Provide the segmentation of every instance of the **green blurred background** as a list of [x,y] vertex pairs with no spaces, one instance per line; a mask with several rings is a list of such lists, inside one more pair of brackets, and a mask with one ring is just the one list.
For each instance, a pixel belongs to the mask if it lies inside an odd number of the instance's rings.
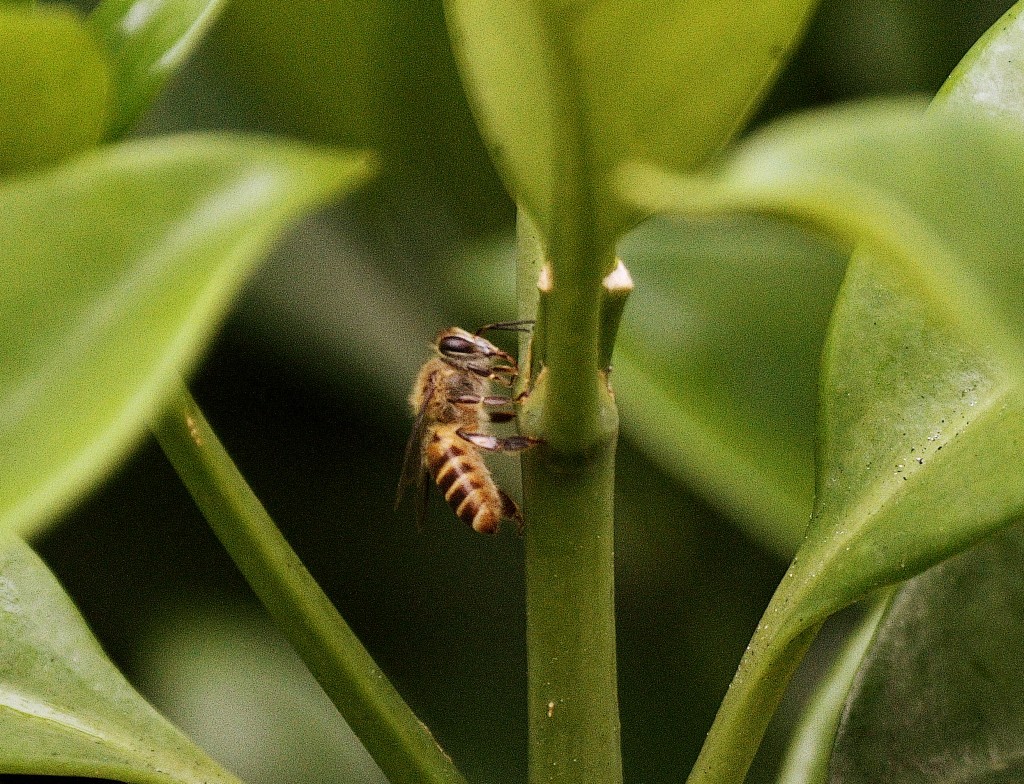
[[[525,648],[521,541],[510,531],[492,540],[472,534],[435,498],[425,530],[417,530],[410,507],[391,511],[409,417],[404,400],[409,386],[438,328],[512,318],[513,269],[507,255],[515,214],[475,131],[448,47],[439,0],[234,0],[203,50],[174,83],[139,131],[148,134],[200,128],[252,130],[380,151],[384,176],[355,198],[298,226],[253,281],[194,379],[195,395],[262,500],[370,651],[472,781],[525,781]],[[267,622],[158,449],[149,444],[39,545],[108,650],[143,692],[207,748],[253,784],[264,782],[369,782],[382,780]],[[784,570],[785,540],[769,549],[732,515],[717,512],[705,487],[684,485],[628,426],[619,453],[617,556],[621,704],[627,781],[656,783],[682,781],[771,590]],[[850,0],[823,3],[800,50],[753,125],[790,110],[869,95],[933,92],[971,44],[1011,3],[979,0]],[[800,675],[760,767],[769,771],[794,708],[842,626],[839,622]],[[667,306],[645,293],[643,270],[635,269],[637,314]],[[627,320],[623,341],[644,343],[644,323]],[[826,312],[837,276],[815,296]]]

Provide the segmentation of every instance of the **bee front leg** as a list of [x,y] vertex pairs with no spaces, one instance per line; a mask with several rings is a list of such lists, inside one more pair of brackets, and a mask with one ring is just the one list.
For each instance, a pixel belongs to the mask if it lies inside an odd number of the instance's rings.
[[481,449],[494,452],[516,452],[524,450],[541,443],[541,439],[520,435],[501,437],[489,434],[468,432],[461,429],[456,431],[457,435]]

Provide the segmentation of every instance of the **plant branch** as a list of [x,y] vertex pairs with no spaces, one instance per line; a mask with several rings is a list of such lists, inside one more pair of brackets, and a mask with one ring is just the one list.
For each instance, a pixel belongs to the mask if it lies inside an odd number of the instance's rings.
[[161,419],[152,426],[158,441],[214,531],[262,603],[358,737],[393,784],[464,784],[464,780],[430,733],[401,698],[290,547],[217,438],[187,389],[181,384]]
[[[618,416],[600,360],[602,342],[611,343],[626,292],[606,292],[598,276],[596,287],[587,284],[587,275],[573,276],[573,270],[614,266],[613,252],[584,245],[592,257],[554,266],[563,273],[551,273],[541,241],[521,213],[519,239],[521,314],[535,312],[538,320],[531,349],[529,396],[520,411],[521,430],[544,441],[523,456],[523,496],[527,522],[526,541],[529,761],[531,783],[615,784],[622,781],[615,646],[613,535],[614,466]],[[545,270],[541,291],[537,290],[538,268]],[[616,322],[606,327],[604,316]]]
[[821,627],[820,623],[799,632],[787,640],[769,620],[777,615],[777,608],[789,598],[776,593],[748,646],[717,714],[686,784],[742,784],[763,738],[764,734],[792,676]]

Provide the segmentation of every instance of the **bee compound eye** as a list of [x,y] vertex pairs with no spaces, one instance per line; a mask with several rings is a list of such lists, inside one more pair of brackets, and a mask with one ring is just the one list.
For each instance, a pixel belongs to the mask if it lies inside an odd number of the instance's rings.
[[464,338],[456,336],[447,336],[440,340],[438,344],[438,350],[443,354],[465,354],[476,353],[477,350],[473,343]]

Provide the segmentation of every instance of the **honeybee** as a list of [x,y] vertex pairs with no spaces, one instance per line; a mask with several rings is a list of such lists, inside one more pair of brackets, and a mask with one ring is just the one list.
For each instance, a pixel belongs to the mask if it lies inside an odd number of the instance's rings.
[[511,397],[489,395],[491,382],[511,388],[518,374],[518,366],[511,356],[481,336],[482,332],[495,329],[524,330],[530,322],[511,322],[487,325],[472,333],[457,327],[442,330],[433,344],[437,355],[426,361],[408,398],[416,419],[406,448],[403,468],[395,504],[397,508],[407,488],[415,482],[417,519],[421,524],[426,512],[429,474],[459,519],[479,533],[496,533],[502,519],[513,519],[521,531],[523,526],[522,512],[512,498],[496,485],[479,451],[518,452],[536,444],[538,439],[519,435],[500,437],[487,432],[487,422],[506,422],[515,418],[515,412],[489,409],[513,404]]

